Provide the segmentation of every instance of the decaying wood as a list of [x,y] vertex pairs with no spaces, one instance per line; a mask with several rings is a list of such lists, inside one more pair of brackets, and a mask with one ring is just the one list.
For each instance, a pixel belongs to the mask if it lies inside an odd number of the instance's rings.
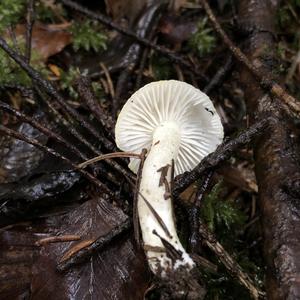
[[[300,299],[300,221],[299,188],[300,177],[299,166],[299,150],[296,146],[297,134],[293,125],[283,110],[282,103],[276,98],[272,98],[259,88],[255,79],[247,68],[242,68],[241,81],[244,85],[245,98],[247,103],[248,112],[253,123],[255,118],[263,118],[267,115],[274,116],[278,120],[269,125],[269,129],[256,139],[254,146],[257,182],[259,190],[259,202],[262,212],[261,218],[263,227],[264,239],[264,253],[268,268],[266,286],[268,298],[273,300],[290,299]],[[257,0],[250,1],[242,0],[239,4],[239,25],[247,37],[244,43],[244,50],[251,62],[256,65],[261,72],[272,72],[275,77],[273,66],[279,66],[275,56],[276,42],[275,44],[274,24],[279,1]]]

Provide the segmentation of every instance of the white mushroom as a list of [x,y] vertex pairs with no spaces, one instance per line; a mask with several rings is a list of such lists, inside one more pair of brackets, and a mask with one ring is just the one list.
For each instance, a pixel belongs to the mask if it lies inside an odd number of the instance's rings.
[[[148,152],[143,168],[138,201],[138,213],[144,246],[150,268],[155,274],[163,276],[170,270],[176,270],[180,265],[190,270],[195,264],[180,243],[176,230],[170,191],[172,161],[174,161],[175,176],[191,170],[207,155],[215,150],[222,141],[223,137],[223,128],[219,117],[209,97],[189,84],[174,80],[153,82],[146,85],[133,94],[126,103],[119,115],[115,130],[117,146],[124,151],[140,153],[143,148],[147,148]],[[167,242],[177,250],[177,258],[170,257],[162,239]],[[139,165],[139,160],[134,158],[130,160],[129,168],[136,173]],[[158,214],[158,219],[153,210]]]

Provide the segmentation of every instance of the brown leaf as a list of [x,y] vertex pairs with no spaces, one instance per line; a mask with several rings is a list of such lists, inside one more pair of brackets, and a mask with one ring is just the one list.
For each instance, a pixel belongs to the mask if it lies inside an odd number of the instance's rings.
[[104,235],[127,218],[120,210],[102,199],[98,198],[88,201],[66,214],[47,217],[46,219],[15,227],[0,230],[0,299],[19,299],[30,293],[30,299],[104,299],[142,299],[145,291],[148,286],[149,275],[145,258],[143,253],[135,248],[132,237],[127,234],[122,235],[104,249],[95,253],[85,262],[73,267],[65,273],[60,273],[55,269],[62,255],[77,245],[82,245],[81,241],[77,242],[49,243],[42,247],[35,247],[36,241],[50,236],[60,236],[72,234],[80,236],[85,240],[93,240],[97,237]]
[[[45,61],[51,56],[56,54],[60,52],[68,45],[72,42],[72,37],[71,33],[65,30],[71,25],[70,23],[54,24],[49,25],[43,24],[39,22],[36,22],[33,28],[32,35],[32,48],[36,51],[38,55],[40,60]],[[15,33],[17,37],[21,36],[25,38],[26,26],[22,24],[16,25]]]
[[88,298],[97,299],[141,299],[143,294],[147,287],[148,276],[147,269],[147,265],[142,253],[136,250],[130,238],[126,236],[120,237],[105,249],[96,253],[90,257],[88,261],[79,265],[73,266],[70,270],[63,274],[56,271],[56,267],[61,258],[69,255],[72,251],[84,248],[86,246],[86,242],[91,243],[98,237],[106,234],[112,229],[128,218],[118,209],[101,199],[94,199],[85,203],[67,215],[53,218],[52,222],[57,223],[58,227],[54,229],[56,235],[76,234],[81,236],[85,243],[81,242],[75,242],[56,244],[49,244],[42,248],[39,259],[35,262],[33,270],[33,279],[31,287],[32,293],[32,299],[84,299]]

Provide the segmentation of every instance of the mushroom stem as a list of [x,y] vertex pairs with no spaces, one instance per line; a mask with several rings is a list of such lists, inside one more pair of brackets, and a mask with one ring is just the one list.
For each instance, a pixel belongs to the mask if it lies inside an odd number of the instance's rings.
[[[190,269],[194,266],[194,262],[186,252],[180,242],[176,231],[171,194],[171,178],[172,160],[176,161],[180,144],[181,136],[180,130],[178,126],[175,122],[164,122],[157,126],[153,134],[152,145],[144,164],[140,186],[140,195],[138,201],[138,212],[144,245],[149,265],[152,271],[158,275],[165,276],[167,271],[175,270],[181,266]],[[175,258],[169,255],[166,248],[162,242],[161,237],[177,250],[178,256]],[[159,221],[157,215],[159,216]]]

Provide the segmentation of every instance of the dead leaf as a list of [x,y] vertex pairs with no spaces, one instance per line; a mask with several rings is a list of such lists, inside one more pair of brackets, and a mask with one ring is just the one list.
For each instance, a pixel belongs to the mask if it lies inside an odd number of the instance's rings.
[[121,236],[105,249],[94,254],[84,263],[74,266],[65,273],[58,273],[56,267],[64,254],[65,258],[72,250],[82,248],[87,244],[94,241],[97,237],[105,235],[113,228],[125,221],[127,218],[120,210],[102,199],[98,198],[86,202],[76,209],[66,215],[51,218],[47,221],[56,225],[51,231],[57,235],[75,234],[81,236],[84,241],[64,243],[49,244],[42,248],[39,257],[34,264],[33,269],[33,279],[31,287],[32,295],[32,299],[134,299],[142,299],[142,296],[148,285],[148,278],[147,265],[142,252],[135,249],[132,240],[126,236]]
[[56,266],[63,254],[76,245],[80,246],[81,242],[73,242],[51,243],[41,247],[34,246],[36,242],[42,238],[57,235],[77,234],[87,241],[99,236],[104,235],[127,218],[120,210],[102,199],[96,198],[82,204],[68,213],[48,217],[43,220],[35,221],[22,225],[10,226],[0,232],[0,292],[0,299],[23,299],[24,295],[30,295],[30,299],[76,299],[127,299],[136,300],[143,299],[144,294],[148,287],[149,275],[147,264],[142,250],[137,250],[134,244],[132,236],[127,234],[121,236],[101,251],[97,252],[86,261],[79,265],[73,267],[65,273],[60,273],[56,270]]
[[[71,23],[53,24],[49,25],[43,24],[39,22],[36,22],[33,28],[32,35],[32,47],[38,55],[38,59],[42,61],[46,61],[49,57],[56,54],[60,52],[68,45],[72,42],[72,37],[71,33],[65,30],[71,25]],[[16,25],[15,33],[17,37],[21,37],[21,36],[25,38],[26,26],[22,24]]]

